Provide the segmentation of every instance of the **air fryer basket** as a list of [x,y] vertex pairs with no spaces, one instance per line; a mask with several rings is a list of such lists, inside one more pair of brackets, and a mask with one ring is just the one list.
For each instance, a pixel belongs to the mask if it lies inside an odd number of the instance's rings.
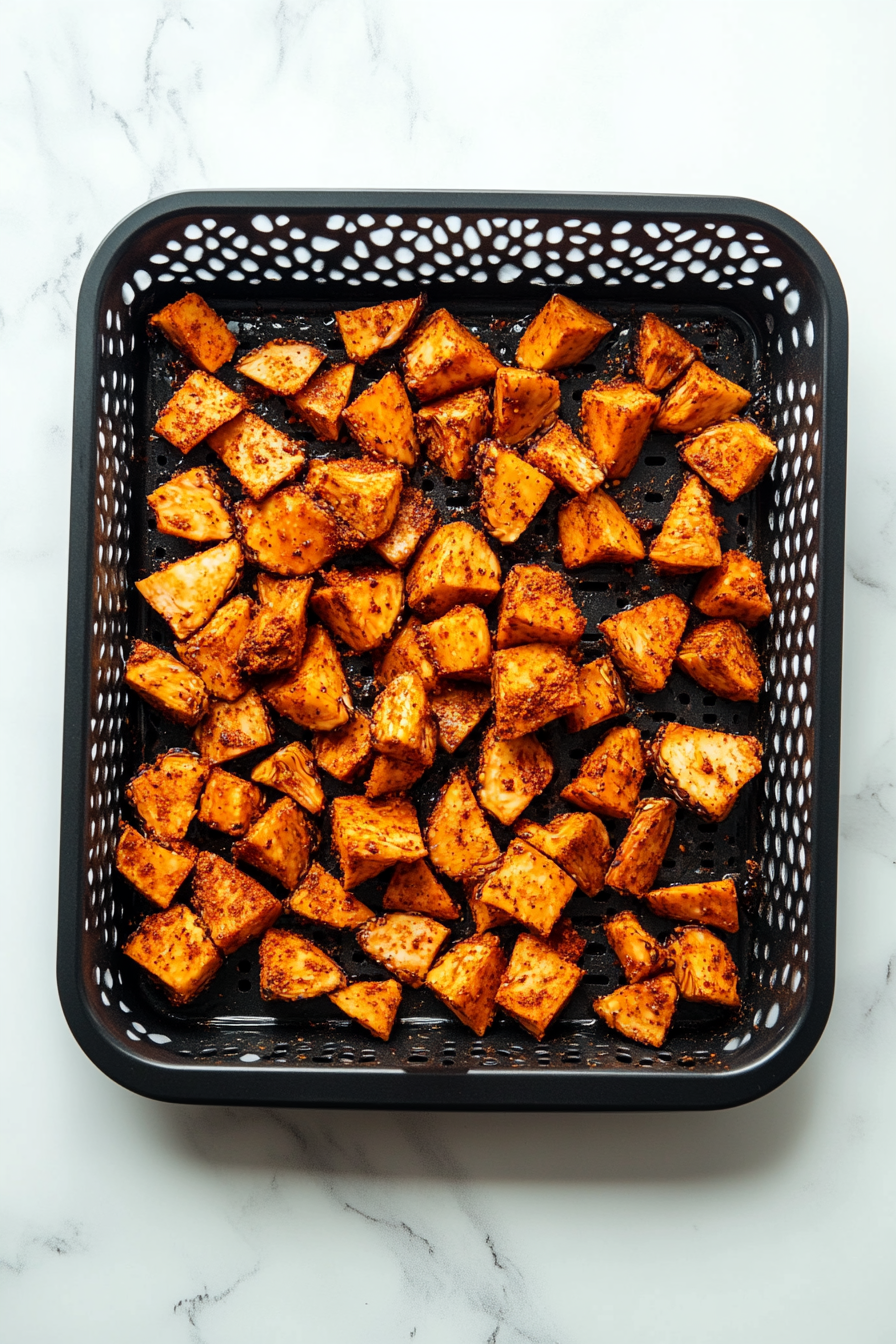
[[[735,1105],[770,1090],[801,1065],[822,1032],[833,993],[845,454],[847,322],[843,292],[830,259],[801,225],[765,206],[737,199],[416,194],[208,193],[163,198],[126,219],[101,246],[83,282],[78,319],[57,980],[66,1017],[85,1051],[108,1075],[139,1092],[171,1100],[288,1104],[493,1108],[675,1108]],[[376,1042],[323,1001],[271,1005],[258,997],[256,949],[236,954],[197,1003],[174,1010],[121,955],[120,944],[147,909],[115,872],[113,858],[124,785],[140,761],[189,737],[125,693],[121,674],[134,635],[170,645],[170,631],[133,593],[134,578],[190,549],[148,526],[144,495],[181,466],[179,454],[151,435],[152,419],[183,369],[145,319],[187,287],[200,291],[237,328],[242,348],[293,333],[339,351],[332,310],[428,290],[431,307],[446,305],[509,363],[521,328],[555,288],[611,317],[615,330],[588,361],[564,378],[562,415],[574,425],[580,393],[596,378],[627,370],[631,333],[645,310],[685,324],[712,366],[755,389],[750,411],[780,445],[771,473],[756,491],[731,505],[715,501],[726,526],[724,541],[762,559],[776,610],[759,640],[768,683],[759,707],[714,700],[677,672],[661,695],[634,698],[631,718],[646,735],[670,718],[758,734],[765,747],[764,768],[727,821],[712,827],[682,810],[661,880],[666,884],[733,874],[740,880],[744,928],[729,941],[742,977],[743,1009],[735,1017],[684,1007],[663,1051],[636,1046],[596,1024],[590,1001],[621,977],[601,935],[601,920],[626,903],[607,890],[595,901],[576,895],[567,912],[587,939],[586,979],[543,1044],[503,1020],[479,1042],[425,991],[407,991],[391,1042]],[[695,581],[659,581],[648,564],[633,569],[595,566],[570,576],[589,623],[582,648],[589,658],[602,651],[597,621],[663,590],[689,596]],[[631,515],[659,525],[682,475],[671,436],[652,435],[620,498]],[[569,736],[559,722],[542,732],[557,765],[553,783],[525,814],[543,822],[567,807],[558,796],[601,730]],[[554,500],[515,548],[498,548],[504,569],[522,559],[558,566]],[[413,475],[449,522],[470,512],[469,486],[445,480],[422,459]],[[454,765],[475,765],[480,732],[452,758],[443,758],[413,794],[422,818]],[[353,973],[375,975],[349,935],[318,937]],[[374,692],[369,658],[346,659],[357,704],[369,707]],[[394,352],[364,367],[355,391],[395,365]],[[285,427],[285,408],[270,400],[264,414]],[[257,758],[252,755],[228,766],[245,775]],[[203,446],[190,455],[190,466],[213,458]],[[376,901],[384,878],[358,893]],[[298,734],[281,722],[277,745]],[[672,927],[638,910],[651,929]],[[202,846],[227,851],[204,831]],[[494,826],[502,848],[511,832]]]

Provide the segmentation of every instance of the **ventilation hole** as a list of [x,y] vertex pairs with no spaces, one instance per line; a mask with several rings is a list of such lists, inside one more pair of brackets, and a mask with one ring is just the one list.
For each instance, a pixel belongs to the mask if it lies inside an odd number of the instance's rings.
[[237,970],[244,973],[251,971],[251,961],[244,959],[237,963]]
[[157,457],[157,462],[160,467],[166,467],[168,461],[167,456],[161,455]]
[[435,487],[435,481],[427,477],[422,481],[422,489],[426,492],[431,492]]
[[683,705],[690,705],[690,697],[688,693],[683,693],[678,696],[679,702]]
[[718,716],[714,714],[704,714],[702,717],[704,724],[715,724],[718,720]]
[[665,456],[645,456],[644,460],[646,465],[657,466],[663,466],[666,464],[666,460]]
[[251,988],[251,982],[247,979],[242,979],[238,981],[238,990],[241,992],[248,992]]
[[662,502],[664,498],[663,494],[655,492],[646,492],[644,496],[645,501],[651,503]]
[[365,958],[364,954],[359,951],[354,951],[352,954],[352,960],[356,963],[360,963],[364,962]]

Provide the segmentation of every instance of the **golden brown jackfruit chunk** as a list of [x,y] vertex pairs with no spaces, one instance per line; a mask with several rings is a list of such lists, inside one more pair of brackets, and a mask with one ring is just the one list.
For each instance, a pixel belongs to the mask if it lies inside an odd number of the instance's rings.
[[481,933],[463,940],[452,947],[437,963],[427,975],[426,985],[455,1015],[466,1026],[478,1036],[483,1036],[492,1023],[495,1011],[495,997],[508,961],[495,934]]
[[276,879],[288,888],[294,888],[309,866],[311,853],[317,838],[315,830],[306,815],[291,798],[285,797],[277,800],[252,826],[246,836],[235,843],[232,852],[235,860],[252,865]]
[[504,741],[498,740],[493,729],[486,734],[481,748],[478,773],[479,799],[482,807],[504,825],[511,825],[538,794],[547,788],[553,775],[553,761],[547,749],[531,734]]
[[347,722],[353,709],[350,691],[341,660],[332,640],[324,627],[314,626],[308,632],[301,660],[295,669],[267,683],[264,688],[264,696],[276,711],[300,726],[318,731],[330,731]]
[[118,871],[145,897],[162,910],[167,908],[195,864],[198,852],[194,846],[179,841],[177,850],[167,848],[152,839],[143,836],[131,826],[123,823],[117,847],[115,860]]
[[198,445],[206,436],[245,409],[246,401],[244,397],[234,392],[223,383],[205,372],[197,371],[190,375],[163,408],[154,426],[154,431],[185,454]]
[[772,604],[767,591],[761,565],[740,551],[732,550],[724,553],[719,566],[703,575],[691,601],[697,610],[709,617],[730,618],[747,627],[754,627],[771,614]]
[[198,816],[199,821],[210,827],[235,837],[244,835],[264,809],[264,794],[256,785],[218,767],[213,766],[200,801]]
[[374,702],[371,725],[373,747],[376,751],[412,765],[431,765],[430,747],[434,751],[435,741],[430,735],[433,728],[426,692],[418,675],[407,671],[392,679]]
[[175,476],[159,487],[146,498],[155,516],[155,525],[158,532],[196,542],[221,541],[229,539],[233,533],[233,521],[229,512],[230,498],[220,486],[211,471],[205,467],[196,467]]
[[502,649],[526,643],[545,643],[569,646],[576,644],[585,630],[586,624],[566,577],[542,564],[514,565],[507,576],[503,588],[497,626],[496,647]]
[[614,661],[637,691],[649,693],[659,692],[668,680],[689,616],[688,605],[672,593],[664,595],[607,618],[599,626],[609,646]]
[[246,500],[237,505],[236,511],[242,545],[248,559],[263,569],[285,576],[302,576],[310,573],[330,560],[347,541],[345,531],[331,512],[318,504],[298,485],[284,487],[259,503]]
[[526,452],[526,461],[549,477],[553,482],[581,497],[585,497],[605,482],[605,473],[589,449],[585,447],[568,426],[558,419]]
[[569,732],[580,731],[625,713],[628,705],[624,684],[610,657],[601,657],[578,669],[579,704],[567,714],[566,722]]
[[397,910],[430,916],[437,919],[455,919],[460,917],[462,911],[443,886],[434,875],[424,860],[420,859],[408,864],[396,865],[382,901],[384,910]]
[[520,340],[516,354],[516,361],[520,366],[532,369],[556,369],[574,364],[587,357],[613,328],[610,322],[561,294],[555,294],[532,320]]
[[295,914],[304,919],[338,929],[356,929],[374,916],[374,912],[345,889],[338,880],[315,862],[311,866],[300,884],[288,899],[287,906]]
[[609,730],[584,762],[578,775],[561,793],[563,798],[588,810],[619,819],[627,820],[633,816],[637,806],[641,786],[646,773],[645,757],[639,732],[633,725],[620,725]]
[[492,649],[491,638],[486,618],[480,607],[468,604],[456,607],[421,629],[420,640],[427,651],[438,676],[480,681],[489,681]]
[[658,535],[650,547],[650,559],[661,573],[687,574],[718,565],[721,558],[721,547],[718,539],[723,525],[713,512],[712,498],[706,487],[698,477],[692,475],[687,478],[675,498]]
[[259,763],[252,771],[252,778],[255,782],[275,789],[291,798],[307,811],[316,814],[323,810],[325,798],[312,752],[300,742],[294,740]]
[[187,641],[175,643],[177,650],[184,663],[202,678],[210,694],[220,699],[235,700],[246,691],[248,683],[238,660],[238,654],[251,624],[253,613],[253,604],[250,598],[239,594],[216,612],[208,623]]
[[608,479],[616,481],[627,477],[634,466],[660,405],[660,398],[640,384],[617,378],[609,382],[597,382],[582,394],[581,413],[584,438],[596,460]]
[[242,555],[239,542],[231,540],[165,566],[137,582],[135,586],[144,598],[168,623],[177,639],[185,640],[207,623],[216,609],[231,593],[239,580],[242,570]]
[[371,548],[389,563],[397,568],[402,569],[407,565],[423,538],[429,534],[439,516],[436,506],[416,487],[406,486],[401,492],[398,508],[391,526],[384,534],[371,542]]
[[307,627],[307,607],[313,583],[312,578],[284,579],[260,572],[256,582],[259,605],[255,611],[239,650],[238,658],[241,666],[249,675],[269,675],[297,665],[304,649]]
[[297,1001],[334,993],[346,987],[346,978],[340,967],[309,939],[286,929],[274,928],[266,933],[259,947],[261,997],[265,1000]]
[[213,700],[207,716],[194,732],[194,739],[202,757],[212,763],[219,763],[230,760],[262,747],[268,746],[273,740],[273,732],[268,714],[257,690],[251,689],[240,698],[232,702]]
[[389,1039],[401,1001],[402,993],[400,985],[394,980],[357,982],[329,995],[330,1001],[350,1018],[357,1022],[377,1038],[385,1041]]
[[376,669],[376,683],[383,688],[395,677],[411,670],[418,675],[428,693],[439,687],[439,679],[428,648],[423,640],[421,623],[417,617],[411,617],[391,642]]
[[553,488],[551,480],[517,454],[493,441],[485,441],[477,452],[477,467],[480,489],[479,511],[485,527],[499,541],[506,544],[516,542],[542,508]]
[[433,619],[443,615],[454,606],[472,602],[486,607],[501,590],[500,563],[482,533],[465,522],[454,522],[440,527],[424,542],[408,574],[406,590],[408,605],[426,619]]
[[422,986],[431,967],[450,931],[445,926],[426,916],[403,913],[393,913],[371,920],[356,932],[356,938],[365,955],[386,967],[403,983],[416,987]]
[[643,899],[654,913],[668,918],[715,926],[729,932],[737,932],[739,928],[736,885],[733,880],[727,879],[654,889],[644,893]]
[[312,596],[311,605],[321,621],[356,653],[367,652],[382,645],[389,637],[401,611],[403,603],[403,582],[401,574],[394,570],[360,568],[347,571],[332,570],[326,576],[323,584]]
[[732,419],[721,424],[715,425],[684,441],[680,446],[682,459],[729,502],[733,502],[756,486],[769,468],[777,452],[776,444],[754,424],[746,420]]
[[286,398],[287,407],[300,417],[312,430],[318,440],[328,442],[338,440],[342,424],[342,415],[350,396],[355,369],[354,364],[349,363],[317,372],[301,391],[294,396]]
[[465,882],[469,907],[477,934],[485,933],[494,928],[501,927],[513,922],[513,917],[504,911],[488,905],[478,898],[477,893],[480,883]]
[[496,998],[497,1005],[538,1040],[542,1040],[551,1024],[560,1014],[586,973],[552,948],[548,942],[529,933],[522,933],[518,937]]
[[454,480],[464,480],[472,477],[474,470],[474,449],[490,433],[491,419],[489,395],[482,387],[429,403],[420,410],[415,417],[416,431],[430,461],[436,464],[446,476]]
[[158,327],[173,345],[207,373],[214,373],[232,358],[239,344],[237,337],[230,331],[226,323],[199,294],[190,292],[165,307],[150,318],[151,325]]
[[274,393],[284,397],[294,396],[305,386],[324,360],[326,354],[308,343],[285,339],[274,339],[242,357],[235,366],[237,371]]
[[689,675],[704,689],[725,699],[736,701],[758,701],[764,678],[752,640],[744,628],[735,621],[719,620],[706,622],[693,631],[679,648],[675,666]]
[[370,541],[386,533],[395,519],[403,486],[403,475],[400,468],[374,458],[348,458],[344,459],[317,459],[310,463],[305,487],[309,495],[327,505],[361,538]]
[[500,852],[484,815],[473,793],[466,770],[462,769],[455,772],[442,789],[428,822],[426,836],[431,862],[444,875],[453,880],[477,878],[500,858]]
[[735,415],[750,401],[751,395],[746,389],[714,372],[698,359],[691,363],[684,375],[676,382],[664,399],[654,421],[654,429],[674,433],[698,431]]
[[333,777],[345,783],[352,782],[369,764],[373,750],[369,719],[361,712],[355,711],[345,724],[328,732],[315,732],[312,739],[313,752],[318,766]]
[[608,944],[620,962],[627,981],[636,984],[670,965],[663,946],[645,930],[631,911],[624,911],[609,919],[603,924]]
[[219,950],[226,955],[232,954],[247,942],[262,935],[282,913],[282,904],[266,888],[215,854],[203,852],[198,859],[194,876],[192,902]]
[[585,498],[570,500],[561,507],[558,513],[559,544],[563,563],[566,568],[576,568],[595,563],[618,563],[628,565],[644,558],[646,553],[640,534],[613,498],[602,489],[597,489]]
[[740,1007],[737,970],[728,948],[721,939],[704,928],[684,926],[676,929],[673,935],[667,940],[666,949],[673,965],[673,973],[682,998],[687,1001],[710,1003],[731,1008]]
[[625,835],[617,849],[606,879],[607,886],[637,896],[642,896],[653,884],[660,869],[671,839],[677,811],[676,804],[669,798],[650,798],[640,802]]
[[[428,767],[424,764],[413,764],[391,757],[377,754],[374,759],[372,770],[365,784],[365,798],[377,798],[392,794],[405,792],[422,777]],[[435,731],[427,733],[427,742],[432,745],[434,757]]]
[[681,803],[710,821],[719,821],[728,816],[745,784],[761,771],[762,763],[762,746],[755,737],[677,724],[667,724],[657,733],[650,748],[651,765],[660,783]]
[[191,727],[201,720],[208,711],[208,696],[203,680],[165,651],[143,641],[136,640],[125,669],[125,683],[155,709],[174,721]]
[[575,812],[560,815],[544,827],[532,822],[519,822],[515,828],[518,836],[551,859],[567,872],[586,895],[593,898],[604,888],[606,875],[613,853],[605,825],[599,818],[590,813]]
[[262,418],[249,411],[244,411],[208,436],[209,445],[252,499],[260,500],[276,488],[298,475],[305,463],[305,453],[303,444],[279,431]]
[[500,863],[488,876],[478,890],[477,895],[483,902],[509,914],[526,928],[545,937],[549,935],[575,890],[576,882],[556,864],[539,851],[520,839],[513,839]]
[[571,710],[579,702],[578,669],[564,649],[554,644],[533,643],[496,651],[492,661],[492,689],[495,711],[495,729],[500,739],[515,738],[534,731]]
[[560,404],[560,386],[557,380],[540,371],[502,367],[497,371],[494,392],[493,437],[505,445],[515,445],[523,442],[534,434],[537,429],[554,419]]
[[647,1046],[658,1048],[664,1043],[670,1029],[678,998],[678,988],[672,975],[658,975],[642,982],[623,986],[593,1003],[594,1011],[609,1027],[630,1039]]
[[404,798],[387,798],[374,801],[355,796],[335,798],[331,805],[331,826],[332,842],[341,863],[343,886],[351,889],[397,863],[407,863],[425,857],[427,852],[413,805]]
[[214,944],[189,908],[183,905],[176,905],[148,916],[123,946],[123,952],[161,985],[174,1005],[185,1005],[198,996],[224,963]]
[[127,786],[126,795],[143,822],[147,832],[165,843],[182,840],[195,815],[198,802],[209,774],[209,764],[192,753],[176,748],[158,756],[154,762],[143,765]]
[[406,346],[401,359],[406,385],[422,402],[429,402],[491,381],[500,366],[498,360],[478,338],[444,309],[438,309],[420,326]]
[[364,364],[374,354],[392,347],[408,332],[421,313],[425,304],[425,297],[421,295],[412,299],[398,300],[377,305],[350,310],[335,310],[335,318],[349,359],[358,364]]
[[443,750],[450,754],[456,750],[489,710],[491,702],[490,688],[449,682],[431,696],[430,707],[438,722],[438,741]]
[[414,415],[404,387],[397,373],[390,371],[376,383],[362,392],[345,408],[343,420],[351,435],[364,452],[396,461],[411,468],[417,460],[419,445],[414,426]]
[[698,347],[690,343],[671,326],[652,313],[647,313],[642,319],[638,333],[635,362],[636,372],[641,383],[653,392],[661,392],[683,372],[701,353]]

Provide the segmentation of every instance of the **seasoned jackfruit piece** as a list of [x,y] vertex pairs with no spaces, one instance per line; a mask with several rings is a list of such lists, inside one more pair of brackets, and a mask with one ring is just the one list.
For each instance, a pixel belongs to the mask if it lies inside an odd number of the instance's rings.
[[399,300],[352,310],[335,310],[335,318],[349,359],[358,364],[363,364],[376,353],[394,347],[411,328],[423,310],[426,298],[421,295],[411,299]]
[[496,647],[502,649],[526,643],[544,643],[571,646],[576,644],[585,631],[586,623],[565,576],[543,565],[514,565],[505,579],[498,617]]
[[588,945],[588,940],[577,932],[572,922],[568,916],[564,915],[557,921],[547,942],[552,949],[565,960],[574,965],[578,964]]
[[426,857],[427,849],[423,842],[415,810],[411,802],[403,798],[386,798],[373,801],[357,796],[345,796],[334,799],[331,805],[331,826],[332,842],[341,863],[343,885],[350,890],[397,863],[407,863]]
[[612,323],[578,304],[565,295],[555,294],[532,320],[520,340],[516,354],[516,361],[520,366],[532,369],[553,369],[570,366],[586,358],[612,329]]
[[732,879],[725,879],[654,889],[644,893],[643,898],[648,906],[658,915],[673,919],[714,926],[729,932],[738,932],[739,922],[736,885]]
[[237,371],[275,394],[285,397],[292,397],[302,390],[325,359],[325,353],[308,343],[285,339],[274,339],[245,355],[236,364]]
[[303,444],[278,430],[252,411],[244,411],[208,436],[208,444],[252,499],[260,500],[272,491],[298,475],[305,463],[305,453]]
[[678,927],[666,943],[666,949],[673,966],[673,974],[682,998],[687,1001],[709,1003],[731,1008],[739,1008],[738,977],[734,961],[725,943],[717,936],[702,927]]
[[641,786],[646,773],[645,757],[638,729],[631,725],[620,725],[609,730],[584,762],[578,775],[562,792],[561,796],[566,800],[588,810],[619,819],[628,820],[633,816],[636,809]]
[[609,1027],[630,1039],[649,1047],[658,1048],[664,1043],[670,1029],[678,998],[678,988],[672,975],[658,975],[642,982],[623,986],[594,1002],[594,1011]]
[[646,553],[640,534],[613,498],[604,490],[596,489],[588,496],[567,501],[558,512],[559,545],[563,564],[568,570],[596,563],[617,563],[629,565],[644,558]]
[[214,373],[232,358],[239,344],[238,339],[230,330],[225,322],[198,293],[189,292],[151,316],[150,324],[159,328],[173,345],[207,373]]
[[403,475],[400,468],[374,458],[348,458],[344,459],[318,459],[311,462],[307,475],[305,487],[309,495],[327,505],[360,537],[367,541],[380,537],[391,528],[398,509],[403,485]]
[[[370,775],[365,785],[365,797],[372,799],[406,791],[422,777],[428,767],[423,764],[413,764],[384,755],[376,755]],[[434,730],[430,740],[434,743]]]
[[744,628],[734,620],[707,621],[690,634],[679,648],[675,666],[689,675],[704,689],[725,699],[736,701],[758,701],[764,678],[752,640]]
[[309,574],[333,558],[338,551],[353,540],[331,512],[318,504],[299,485],[285,486],[259,503],[243,500],[235,507],[242,545],[248,559],[263,569],[285,576],[301,576]]
[[776,444],[753,423],[743,419],[731,419],[707,429],[685,440],[680,446],[681,458],[730,503],[756,487],[769,468],[777,452]]
[[495,997],[508,962],[498,939],[493,933],[481,933],[465,939],[455,945],[439,960],[426,977],[426,985],[455,1015],[460,1021],[478,1036],[483,1036],[492,1023],[495,1012]]
[[609,382],[598,381],[582,394],[581,415],[584,438],[606,478],[615,481],[626,478],[634,466],[660,405],[660,398],[639,383],[616,378]]
[[355,364],[348,363],[325,370],[321,370],[314,375],[301,391],[294,396],[286,398],[286,405],[310,427],[318,440],[328,442],[338,440],[342,424],[342,416],[349,399],[355,370]]
[[430,461],[437,465],[448,478],[455,480],[467,480],[474,474],[474,449],[490,433],[491,419],[489,395],[484,388],[476,388],[451,397],[432,402],[420,410],[415,417],[416,431]]
[[548,942],[529,933],[523,933],[518,936],[496,998],[497,1005],[538,1040],[542,1040],[551,1024],[564,1008],[586,973],[553,949]]
[[309,866],[311,853],[317,841],[317,833],[306,815],[291,798],[283,797],[272,804],[252,826],[246,836],[235,843],[232,850],[234,859],[257,868],[278,880],[288,888],[294,888]]
[[480,804],[503,825],[511,825],[536,796],[547,788],[553,775],[553,763],[550,753],[532,733],[502,741],[496,737],[495,730],[491,729],[486,735],[480,752],[478,778]]
[[478,386],[492,379],[500,366],[498,360],[478,338],[444,309],[438,309],[420,326],[406,346],[401,359],[406,386],[424,403]]
[[307,811],[315,814],[324,810],[325,798],[312,752],[300,742],[294,740],[259,763],[252,772],[252,778],[255,782],[275,789],[291,798]]
[[494,391],[493,434],[495,439],[506,445],[516,445],[531,437],[540,427],[550,424],[555,417],[560,404],[560,386],[557,380],[540,371],[502,367],[496,374]]
[[157,756],[154,762],[143,765],[126,787],[127,798],[142,820],[148,833],[166,844],[183,839],[191,822],[196,814],[197,805],[210,771],[210,764],[192,753],[176,748]]
[[432,730],[431,715],[425,690],[419,676],[413,672],[406,672],[392,679],[374,702],[371,727],[374,750],[413,765],[431,765],[432,757],[427,758],[430,745],[435,746],[426,728]]
[[230,594],[238,582],[242,571],[242,554],[238,541],[231,540],[165,566],[137,582],[135,586],[144,598],[168,623],[177,639],[185,640],[207,623],[217,608]]
[[676,804],[668,798],[649,798],[640,802],[623,839],[617,849],[606,879],[606,884],[614,889],[640,897],[653,885],[667,851],[673,832],[677,810]]
[[265,1000],[297,1001],[334,993],[346,987],[347,981],[342,969],[314,943],[301,935],[285,929],[276,928],[268,930],[259,947],[261,997]]
[[374,916],[374,912],[347,891],[335,877],[324,870],[318,863],[314,861],[300,884],[288,899],[287,904],[290,911],[304,919],[338,929],[356,929]]
[[724,553],[719,566],[703,575],[692,598],[694,607],[706,616],[733,619],[750,629],[771,615],[772,604],[767,591],[761,565],[740,551],[732,550]]
[[312,738],[312,747],[317,765],[328,774],[344,783],[350,783],[369,765],[373,752],[370,722],[366,715],[356,710],[346,723],[328,732],[315,732]]
[[403,983],[416,987],[421,987],[450,930],[430,917],[404,913],[392,913],[371,920],[356,932],[356,939],[366,956],[383,965]]
[[465,522],[454,522],[438,527],[423,544],[407,576],[406,594],[408,605],[426,619],[438,618],[455,606],[470,602],[486,607],[501,590],[501,565],[482,533]]
[[233,533],[233,521],[229,512],[230,498],[220,486],[211,471],[205,467],[196,467],[175,476],[159,487],[146,498],[155,516],[155,527],[161,533],[196,542],[221,541],[229,539]]
[[458,683],[448,683],[430,697],[430,707],[438,722],[438,741],[443,750],[452,755],[489,710],[491,702],[490,688]]
[[466,883],[468,902],[474,925],[477,934],[483,934],[495,928],[505,926],[513,922],[513,917],[505,911],[489,905],[479,899],[477,893],[482,884],[481,880],[475,883]]
[[652,313],[647,313],[642,319],[638,334],[635,358],[636,373],[641,383],[653,392],[661,392],[683,373],[688,366],[701,355],[699,348],[688,341],[671,326]]
[[533,643],[496,651],[492,661],[492,688],[495,710],[495,730],[500,739],[515,738],[534,731],[571,710],[579,702],[578,669],[564,650],[555,644]]
[[186,642],[176,642],[176,648],[184,663],[202,678],[210,694],[220,699],[235,700],[246,691],[248,683],[238,660],[239,651],[252,621],[253,603],[249,597],[240,594],[218,610],[208,623]]
[[125,683],[151,706],[173,721],[192,727],[208,712],[208,695],[202,679],[165,651],[143,641],[136,639],[125,669]]
[[299,726],[319,731],[334,730],[348,721],[353,711],[351,696],[342,663],[331,637],[323,627],[315,626],[308,631],[301,660],[295,669],[267,683],[262,693],[275,710]]
[[526,461],[549,477],[554,483],[581,497],[585,497],[605,482],[606,474],[589,449],[585,447],[564,421],[557,420],[549,429],[536,440],[526,453]]
[[421,623],[417,617],[411,617],[392,641],[376,668],[376,683],[383,688],[395,677],[411,671],[417,674],[428,693],[437,689],[440,682],[428,648],[423,641]]
[[650,747],[650,763],[659,781],[679,802],[712,822],[723,820],[731,812],[741,788],[762,770],[762,746],[755,737],[669,723],[659,730]]
[[198,996],[221,967],[223,960],[215,946],[190,909],[183,905],[175,905],[149,915],[125,943],[122,950],[158,983],[175,1005],[185,1005]]
[[207,928],[215,944],[222,953],[230,955],[251,940],[260,937],[282,913],[282,904],[263,886],[217,855],[203,851],[199,856],[194,874],[192,904]]
[[491,637],[485,616],[480,607],[468,604],[454,608],[443,616],[423,627],[419,634],[419,640],[429,654],[437,675],[465,680],[489,681],[492,648]]
[[234,702],[212,700],[207,716],[194,731],[194,740],[202,756],[211,763],[219,763],[233,759],[270,744],[274,735],[269,716],[257,691],[252,688]]
[[460,918],[461,909],[434,875],[425,861],[421,859],[409,864],[397,864],[382,900],[384,910],[397,910],[430,916],[439,920]]
[[683,433],[701,430],[735,415],[752,399],[749,391],[709,369],[700,359],[691,362],[687,370],[666,395],[654,421],[654,429],[674,433]]
[[334,1005],[377,1038],[387,1041],[393,1028],[402,996],[401,986],[394,980],[356,982],[328,996]]
[[520,456],[490,439],[479,446],[476,460],[480,491],[479,511],[485,527],[499,541],[506,544],[516,542],[542,508],[553,488],[551,480]]
[[690,574],[719,564],[721,557],[719,537],[724,525],[714,513],[711,495],[699,477],[691,475],[687,478],[675,498],[658,535],[650,547],[650,558],[659,572],[675,575]]
[[416,487],[406,486],[401,493],[398,509],[392,524],[388,531],[370,543],[372,549],[389,563],[399,569],[403,569],[409,562],[420,543],[431,531],[439,516],[436,506]]
[[355,653],[367,652],[382,645],[389,638],[400,614],[403,603],[403,582],[401,574],[395,570],[360,568],[346,571],[332,570],[325,577],[323,583],[312,596],[311,605],[319,619]]
[[117,870],[145,897],[162,910],[167,908],[195,864],[198,852],[195,847],[184,842],[173,842],[178,846],[176,850],[165,847],[154,840],[143,836],[131,826],[123,822],[115,859]]
[[547,938],[576,889],[576,883],[565,871],[534,847],[517,838],[511,842],[499,865],[488,875],[476,893],[480,900],[510,915],[525,927]]
[[209,434],[245,409],[247,400],[208,373],[197,371],[190,375],[163,408],[154,426],[154,431],[185,454],[198,445]]
[[532,822],[519,822],[515,828],[518,836],[551,859],[567,872],[586,895],[593,898],[604,888],[606,875],[613,853],[605,825],[599,818],[589,813],[574,812],[560,815],[544,827]]
[[343,420],[351,435],[365,453],[393,460],[407,467],[413,467],[419,452],[419,443],[415,432],[413,411],[404,386],[396,372],[390,371],[376,383],[362,392],[345,408]]
[[688,605],[673,593],[664,595],[607,618],[599,626],[609,646],[614,661],[635,689],[642,692],[655,693],[663,689],[671,673],[676,654],[683,637],[689,614]]
[[256,785],[218,767],[213,766],[200,801],[198,816],[199,821],[210,827],[235,837],[244,835],[264,810],[264,794]]
[[601,657],[578,669],[579,704],[567,714],[566,722],[569,732],[578,732],[628,712],[628,704],[624,684],[610,657]]
[[307,607],[313,583],[312,578],[282,579],[260,572],[257,577],[257,593],[259,602],[240,647],[238,657],[241,666],[249,675],[269,675],[298,665],[304,648],[307,629]]
[[500,851],[472,789],[466,769],[460,769],[453,774],[441,791],[427,824],[426,839],[431,862],[441,873],[453,880],[478,878],[500,859]]
[[669,966],[670,962],[662,945],[645,930],[631,911],[625,911],[605,921],[604,928],[608,944],[620,962],[627,981],[631,983],[637,983]]

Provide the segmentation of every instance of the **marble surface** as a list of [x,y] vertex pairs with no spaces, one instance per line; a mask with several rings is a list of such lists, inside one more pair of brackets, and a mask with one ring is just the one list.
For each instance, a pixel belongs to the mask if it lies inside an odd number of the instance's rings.
[[[896,10],[874,0],[667,5],[661,0],[422,4],[409,0],[91,1],[36,0],[3,10],[0,344],[3,494],[0,587],[5,645],[2,675],[3,976],[2,1222],[0,1260],[6,1338],[18,1344],[126,1339],[131,1344],[229,1344],[259,1335],[270,1341],[580,1344],[617,1333],[640,1342],[893,1340],[890,1279],[894,1240],[893,1106],[896,1099],[896,779],[892,669],[896,653],[896,458],[891,409],[894,283],[889,267],[896,92],[891,69]],[[773,1096],[732,1113],[664,1116],[472,1116],[263,1112],[164,1107],[121,1091],[84,1059],[63,1022],[54,987],[57,825],[74,308],[82,269],[102,236],[126,211],[161,192],[200,187],[438,187],[717,192],[760,197],[794,214],[819,236],[841,270],[853,317],[839,980],[830,1026],[808,1065]]]

